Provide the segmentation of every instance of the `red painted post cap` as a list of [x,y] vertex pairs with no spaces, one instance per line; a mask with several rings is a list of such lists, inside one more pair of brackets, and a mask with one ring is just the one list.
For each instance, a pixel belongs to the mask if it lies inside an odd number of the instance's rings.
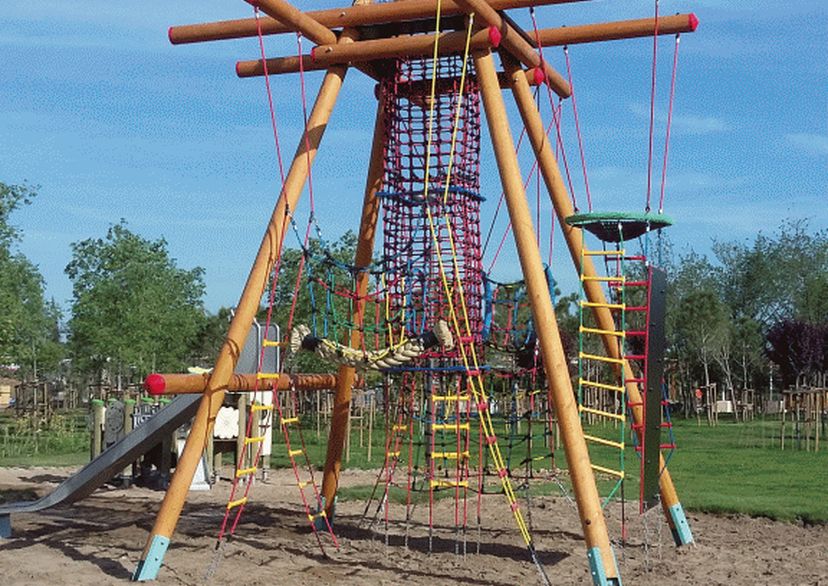
[[163,394],[166,386],[165,378],[161,374],[152,373],[145,378],[144,387],[149,393],[151,395],[155,396]]

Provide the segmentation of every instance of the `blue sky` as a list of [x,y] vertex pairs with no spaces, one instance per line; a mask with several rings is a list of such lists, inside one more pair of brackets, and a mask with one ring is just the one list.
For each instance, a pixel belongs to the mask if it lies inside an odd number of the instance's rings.
[[[13,218],[26,233],[20,249],[41,268],[49,295],[68,307],[72,286],[62,271],[70,259],[70,242],[103,235],[108,226],[124,217],[132,229],[151,239],[163,236],[181,267],[205,267],[208,309],[236,302],[279,188],[263,80],[237,80],[233,68],[236,60],[257,58],[256,39],[174,47],[167,42],[168,25],[251,16],[251,8],[241,0],[41,1],[4,0],[0,14],[0,182],[39,184],[40,197]],[[661,14],[695,11],[702,23],[696,33],[682,36],[665,211],[677,220],[669,234],[679,250],[709,251],[713,239],[750,240],[759,230],[773,231],[784,218],[808,218],[812,229],[828,229],[828,2],[823,0],[685,1],[661,0]],[[652,40],[643,39],[572,47],[570,53],[595,209],[643,209],[645,188]],[[332,240],[348,228],[356,230],[373,120],[373,83],[357,71],[350,72],[314,169],[317,210],[324,235]],[[541,28],[652,16],[653,2],[596,0],[537,9]],[[293,153],[301,128],[298,75],[273,79],[280,136],[286,153]],[[664,36],[659,42],[657,155],[662,147],[673,40]],[[483,136],[484,233],[501,189]],[[585,208],[570,106],[566,106],[564,130],[579,202]],[[553,266],[563,290],[574,290],[575,276],[558,235]],[[266,38],[269,56],[296,54],[295,36]],[[507,250],[494,271],[501,280],[517,277],[513,250]],[[332,0],[296,3],[305,10],[341,5]],[[545,55],[560,70],[564,70],[563,54],[559,48]],[[307,74],[308,88],[313,95],[322,75]],[[526,11],[515,11],[518,21],[529,27]],[[513,134],[520,130],[512,107]]]

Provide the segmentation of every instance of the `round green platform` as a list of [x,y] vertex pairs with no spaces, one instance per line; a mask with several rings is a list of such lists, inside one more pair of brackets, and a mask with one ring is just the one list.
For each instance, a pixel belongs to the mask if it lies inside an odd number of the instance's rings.
[[673,220],[664,214],[648,212],[588,212],[569,216],[565,220],[568,225],[582,228],[590,232],[603,241],[616,243],[634,239],[650,231],[664,228],[673,224]]

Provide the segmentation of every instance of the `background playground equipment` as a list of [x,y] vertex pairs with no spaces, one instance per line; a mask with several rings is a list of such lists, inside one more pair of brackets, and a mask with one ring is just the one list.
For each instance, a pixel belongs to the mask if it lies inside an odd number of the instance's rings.
[[780,435],[780,448],[785,450],[786,432],[786,426],[790,425],[791,432],[789,448],[818,452],[820,448],[820,441],[824,440],[828,423],[828,388],[822,388],[808,388],[790,389],[782,392],[784,407],[782,411]]
[[[478,493],[488,466],[543,582],[549,583],[536,552],[534,539],[518,500],[494,411],[497,404],[483,341],[483,280],[479,218],[482,197],[479,183],[481,112],[485,114],[511,222],[535,335],[533,363],[545,369],[545,402],[538,400],[537,385],[526,386],[531,422],[536,411],[546,423],[553,407],[587,546],[587,559],[595,585],[621,584],[578,411],[502,95],[502,86],[512,91],[559,222],[574,213],[530,86],[544,84],[553,109],[552,91],[563,99],[572,95],[571,85],[543,57],[543,46],[651,35],[655,47],[659,35],[695,30],[697,22],[693,14],[606,24],[525,33],[500,10],[527,5],[521,0],[459,0],[445,3],[417,0],[304,13],[281,0],[257,0],[255,19],[181,27],[169,33],[174,42],[258,36],[263,59],[236,65],[240,77],[299,71],[304,104],[304,72],[313,68],[326,70],[317,100],[305,119],[305,131],[290,168],[222,349],[207,382],[189,437],[134,577],[145,581],[157,576],[183,505],[189,484],[231,380],[241,344],[272,274],[266,328],[271,322],[284,241],[307,180],[313,217],[311,166],[350,63],[378,81],[378,106],[355,262],[338,268],[349,274],[348,325],[339,338],[356,352],[394,348],[422,334],[441,319],[450,324],[457,347],[431,349],[411,363],[388,369],[383,375],[388,436],[383,471],[386,492],[403,464],[408,495],[419,485],[428,495],[427,528],[430,539],[436,530],[433,503],[438,492],[447,492],[455,497],[454,523],[448,527],[465,544],[467,497],[477,481]],[[219,535],[219,545],[235,531],[261,461],[263,434],[270,426],[280,425],[308,520],[321,547],[324,532],[333,536],[331,524],[356,371],[352,365],[339,365],[323,480],[319,491],[308,466],[297,411],[287,412],[295,393],[278,388],[285,372],[269,369],[259,362],[253,396],[272,393],[272,406],[257,400],[259,417],[249,417],[231,494]],[[585,287],[605,349],[623,373],[639,438],[647,437],[638,380],[615,344],[618,332],[601,290]],[[654,462],[661,503],[678,545],[693,540],[670,476],[658,459],[658,440],[655,451],[645,452],[644,461]],[[261,34],[268,32],[297,32],[300,56],[265,60]],[[585,276],[596,274],[585,258],[580,228],[562,227],[572,258]],[[283,349],[292,329],[300,278],[296,280],[284,338],[265,337],[262,346]],[[649,394],[661,412],[660,376],[651,375]],[[379,311],[381,329],[370,331],[368,307]],[[382,228],[382,252],[375,257],[373,250],[378,223]],[[421,469],[414,457],[415,436],[426,457]],[[311,55],[301,54],[302,38],[317,43]],[[498,50],[505,72],[497,74],[491,50]],[[298,239],[307,251],[313,221]],[[514,406],[521,403],[520,384],[511,386]],[[272,96],[267,85],[275,138],[278,145]],[[414,514],[408,497],[404,523]],[[372,275],[379,275],[379,284],[370,289]],[[344,26],[339,37],[330,26]],[[273,19],[258,18],[261,9]]]

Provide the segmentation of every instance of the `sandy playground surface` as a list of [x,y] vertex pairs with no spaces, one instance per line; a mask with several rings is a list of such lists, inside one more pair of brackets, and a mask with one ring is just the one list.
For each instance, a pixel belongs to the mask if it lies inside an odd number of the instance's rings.
[[[438,515],[444,527],[435,534],[430,554],[426,529],[415,528],[405,549],[401,536],[392,534],[386,546],[383,524],[373,531],[360,521],[366,504],[359,501],[339,503],[337,525],[340,551],[328,547],[330,558],[323,558],[303,514],[290,470],[273,473],[266,483],[258,482],[234,539],[226,545],[210,581],[206,574],[215,557],[215,542],[230,484],[222,481],[211,492],[191,493],[157,583],[162,584],[316,584],[500,585],[540,584],[535,568],[529,560],[502,496],[487,496],[478,554],[477,528],[469,529],[467,556],[457,555],[453,526],[454,504],[451,499],[438,502]],[[649,516],[645,522],[633,510],[628,546],[616,550],[625,585],[666,585],[675,584],[828,586],[828,526],[805,526],[751,518],[688,514],[697,545],[676,550],[665,524]],[[164,493],[137,488],[100,490],[82,502],[37,514],[13,517],[14,538],[0,543],[0,584],[48,584],[96,585],[126,583],[136,564]],[[577,514],[565,497],[535,497],[531,509],[536,545],[551,582],[556,585],[591,584]],[[45,494],[72,471],[67,468],[20,469],[0,469],[0,498],[8,500]],[[362,471],[343,472],[342,485],[372,485],[374,474]],[[642,546],[645,529],[651,537],[652,547]],[[618,525],[610,519],[611,531]]]

